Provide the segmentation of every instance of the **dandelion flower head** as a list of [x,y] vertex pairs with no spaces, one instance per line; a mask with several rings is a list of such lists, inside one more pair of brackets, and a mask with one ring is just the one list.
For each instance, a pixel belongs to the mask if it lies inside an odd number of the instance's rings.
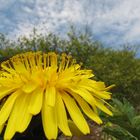
[[21,133],[25,131],[30,123],[33,116],[41,113],[43,127],[45,134],[48,139],[56,139],[58,134],[58,130],[60,130],[67,136],[72,136],[68,123],[68,119],[71,119],[80,131],[84,134],[90,133],[89,127],[85,118],[84,119],[84,114],[98,124],[103,123],[98,114],[98,109],[112,116],[112,112],[106,107],[107,102],[105,100],[111,99],[111,93],[107,91],[110,87],[105,86],[104,82],[97,81],[90,79],[95,76],[93,75],[91,70],[81,69],[81,65],[77,64],[75,60],[69,55],[64,54],[58,55],[53,52],[46,53],[38,52],[29,52],[20,54],[14,56],[8,60],[1,63],[0,78],[0,99],[1,103],[0,118],[0,125],[1,131],[5,126],[4,139],[7,140],[12,139],[16,132]]

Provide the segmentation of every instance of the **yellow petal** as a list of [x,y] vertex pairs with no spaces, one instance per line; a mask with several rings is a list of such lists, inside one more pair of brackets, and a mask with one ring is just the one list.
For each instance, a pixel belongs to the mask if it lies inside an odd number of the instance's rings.
[[14,104],[17,97],[21,92],[22,91],[16,91],[16,92],[10,95],[2,107],[0,111],[0,124],[1,126],[4,122],[5,124],[5,122],[8,118],[12,109]]
[[56,139],[57,137],[58,130],[57,125],[57,120],[55,106],[54,107],[50,106],[48,106],[46,100],[45,100],[42,107],[42,117],[43,127],[45,134],[48,139]]
[[99,90],[105,90],[106,86],[105,88],[105,83],[103,82],[99,82],[92,80],[90,80],[90,84],[91,82],[90,87],[91,85],[94,89]]
[[17,122],[16,112],[12,111],[12,112],[9,118],[6,128],[4,135],[4,140],[11,140],[13,136],[14,136],[16,132],[15,128],[16,120]]
[[43,98],[42,100],[43,96],[43,89],[39,87],[38,89],[37,87],[37,89],[33,91],[33,94],[32,92],[30,96],[30,100],[29,107],[28,108],[30,113],[34,115],[38,114],[40,111],[42,107],[42,102]]
[[15,130],[19,132],[21,132],[25,131],[25,130],[28,126],[31,120],[32,116],[33,115],[29,113],[28,108],[30,100],[30,95],[28,94],[22,94],[22,95],[18,97],[15,103],[14,110],[13,109],[13,114],[15,113],[16,118],[17,118],[15,126]]
[[111,97],[110,93],[105,91],[101,91],[93,90],[93,91],[92,95],[95,96],[99,98],[105,99],[108,100],[106,99],[111,99]]
[[5,61],[1,63],[1,67],[8,72],[12,74],[15,74],[17,72],[12,68],[10,68],[5,65]]
[[30,81],[26,83],[22,88],[23,91],[27,93],[30,93],[36,89],[38,85],[34,82],[32,81]]
[[79,96],[75,94],[72,94],[74,98],[75,98],[79,105],[82,109],[83,111],[86,115],[97,123],[100,124],[102,123],[102,121],[96,113],[94,112],[93,111],[87,103]]
[[14,87],[10,87],[9,89],[9,87],[5,87],[1,86],[0,89],[0,100],[7,95],[13,92],[15,89]]
[[57,120],[58,118],[58,125],[62,132],[67,136],[71,136],[72,135],[69,128],[68,123],[66,112],[64,104],[61,97],[60,93],[57,93],[56,106]]
[[19,64],[13,63],[14,68],[16,71],[16,72],[24,74],[25,73],[27,75],[29,75],[29,73],[26,68],[24,64],[25,63],[19,62],[17,63]]
[[115,87],[117,85],[113,84],[107,87],[106,88],[107,91]]
[[14,136],[16,132],[14,127],[14,123],[12,122],[16,122],[12,120],[15,118],[11,118],[13,119],[9,122],[8,121],[8,126],[7,124],[6,129],[4,135],[4,140],[11,140],[13,136]]
[[15,105],[14,103],[14,107],[9,118],[7,126],[5,131],[4,138],[6,140],[7,140],[11,139],[14,135],[16,131],[21,132],[22,132],[26,129],[28,125],[31,120],[31,116],[32,117],[30,113],[27,112],[28,110],[27,106],[28,108],[29,98],[30,100],[29,96],[26,96],[29,94],[21,94],[16,100]]
[[[80,88],[83,88],[85,90],[91,91],[90,92],[92,95],[97,97],[98,98],[107,99],[111,99],[111,93],[106,91],[99,90],[95,90],[94,88],[86,86],[80,86]],[[104,88],[104,90],[105,90],[105,89]]]
[[87,123],[81,112],[76,103],[74,100],[74,99],[71,98],[67,93],[63,93],[62,97],[64,101],[70,115],[75,124],[79,129],[79,130],[85,134],[88,134],[90,131]]
[[45,94],[46,102],[48,105],[53,107],[55,105],[56,93],[55,87],[48,87],[46,90]]
[[[81,88],[77,89],[72,89],[71,87],[71,90],[75,93],[77,93],[79,95],[86,101],[96,110],[95,106],[96,100],[95,99],[90,92],[89,92],[85,89]],[[72,92],[68,91],[71,93],[72,93]]]
[[107,113],[107,114],[112,116],[113,115],[111,111],[103,104],[103,102],[97,99],[96,100],[96,106],[104,112]]

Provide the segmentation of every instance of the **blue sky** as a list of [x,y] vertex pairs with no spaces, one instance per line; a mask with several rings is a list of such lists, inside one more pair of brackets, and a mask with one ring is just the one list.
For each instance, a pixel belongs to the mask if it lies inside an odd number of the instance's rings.
[[140,0],[27,0],[0,0],[0,32],[8,35],[12,39],[21,35],[26,35],[27,37],[31,33],[33,28],[36,27],[39,32],[44,34],[49,32],[58,33],[65,36],[71,24],[75,26],[82,31],[87,25],[92,33],[94,38],[102,41],[105,45],[112,46],[118,46],[124,44],[140,44]]

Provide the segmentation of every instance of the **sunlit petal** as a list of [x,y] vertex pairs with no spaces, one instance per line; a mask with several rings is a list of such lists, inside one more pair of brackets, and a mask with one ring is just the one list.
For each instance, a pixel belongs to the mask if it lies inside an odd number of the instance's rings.
[[31,95],[28,108],[30,113],[34,115],[38,114],[41,110],[42,106],[43,96],[43,89],[38,87],[37,89],[32,92],[34,93],[31,93]]
[[58,122],[58,126],[65,135],[70,136],[72,135],[69,128],[68,123],[66,112],[64,104],[61,97],[60,93],[57,94],[56,106],[57,118]]
[[76,104],[77,103],[73,100],[75,99],[73,99],[67,94],[63,94],[62,97],[64,101],[70,115],[72,119],[76,125],[81,131],[82,132],[85,134],[88,134],[90,131],[87,123],[82,114],[80,110]]
[[17,91],[11,95],[10,96],[6,101],[2,107],[0,111],[0,125],[4,124],[5,122],[8,118],[10,114],[14,104],[17,97],[17,95],[18,97],[20,93],[23,93],[21,91]]
[[47,105],[47,102],[44,102],[42,109],[42,118],[43,126],[45,134],[48,139],[56,139],[57,137],[58,130],[57,126],[57,122],[56,111],[55,107],[50,107],[52,106]]

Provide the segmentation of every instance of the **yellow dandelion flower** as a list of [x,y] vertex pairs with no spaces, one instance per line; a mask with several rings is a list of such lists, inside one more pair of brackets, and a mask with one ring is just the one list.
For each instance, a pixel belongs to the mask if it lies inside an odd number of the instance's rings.
[[101,125],[102,121],[98,115],[97,107],[98,108],[110,115],[113,113],[104,105],[108,103],[104,101],[111,98],[111,93],[107,92],[110,87],[105,87],[105,84],[102,82],[98,82],[91,79],[94,75],[93,75],[91,70],[81,70],[79,64],[76,64],[75,60],[65,54],[63,54],[60,56],[52,52],[47,54],[39,52],[29,52],[17,55],[6,61],[1,64],[0,77],[0,100],[5,100],[1,106],[0,115],[0,122],[1,130],[5,124],[6,128],[4,134],[4,139],[7,140],[11,139],[17,131],[21,133],[26,130],[33,116],[38,114],[41,112],[43,126],[45,134],[48,139],[57,139],[58,129],[59,129],[67,136],[72,136],[70,129],[68,125],[68,121],[67,112],[68,112],[71,119],[79,129],[82,133],[86,134],[90,133],[89,127],[82,113],[83,112],[91,119],[97,123]]

